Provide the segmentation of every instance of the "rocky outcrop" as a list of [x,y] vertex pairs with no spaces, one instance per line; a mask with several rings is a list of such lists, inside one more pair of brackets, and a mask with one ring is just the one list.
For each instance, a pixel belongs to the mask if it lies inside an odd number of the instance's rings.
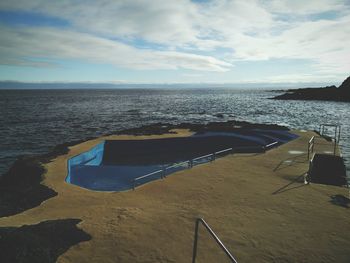
[[91,240],[91,236],[76,226],[82,220],[69,218],[69,219],[48,220],[35,225],[25,225],[18,227],[0,227],[0,257],[2,263],[8,263],[19,262],[24,263],[28,262],[45,263],[53,263],[57,261],[58,257],[66,252],[71,247],[83,241],[87,241]]
[[318,88],[313,88],[293,89],[289,90],[284,94],[275,97],[272,99],[287,100],[318,100],[331,101],[350,102],[350,76],[337,88],[336,86],[330,86]]

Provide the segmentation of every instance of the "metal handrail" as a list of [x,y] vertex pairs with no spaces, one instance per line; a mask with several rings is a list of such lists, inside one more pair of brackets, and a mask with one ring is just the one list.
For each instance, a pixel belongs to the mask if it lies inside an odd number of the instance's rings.
[[310,158],[310,153],[313,153],[314,149],[315,140],[315,136],[311,136],[313,137],[309,140],[308,145],[308,153],[307,157],[308,155],[308,161]]
[[[320,131],[319,133],[321,137],[317,136],[312,136],[308,143],[308,152],[307,157],[309,161],[310,157],[310,153],[311,155],[314,151],[314,149],[316,142],[316,138],[322,138],[324,135],[324,127],[335,127],[335,132],[334,137],[330,137],[332,142],[333,142],[333,155],[336,155],[337,144],[339,144],[340,136],[340,125],[325,124],[321,124],[320,127]],[[338,130],[339,127],[339,132]]]
[[209,226],[205,221],[203,218],[197,218],[196,220],[195,229],[194,242],[193,246],[193,250],[192,263],[195,263],[197,254],[198,236],[199,223],[202,223],[203,225],[207,230],[216,242],[221,248],[229,258],[232,261],[230,262],[238,263],[231,253],[230,252],[225,246],[223,243],[215,233]]
[[319,134],[322,136],[326,135],[325,134],[325,129],[326,127],[330,127],[334,128],[334,137],[331,139],[333,139],[339,143],[340,141],[341,125],[337,124],[320,124],[319,127]]
[[[154,172],[151,172],[151,173],[138,177],[133,179],[133,189],[135,189],[135,187],[136,181],[137,181],[139,180],[150,176],[164,171],[165,170],[158,170]],[[162,178],[162,175],[161,176]]]
[[208,154],[206,155],[202,155],[204,156],[197,157],[191,160],[193,161],[205,158],[212,156],[214,155],[212,154]]
[[[213,161],[216,159],[216,155],[219,154],[226,152],[232,151],[233,153],[234,148],[229,148],[222,150],[209,154],[198,157],[188,160],[166,167],[161,170],[156,171],[139,177],[133,179],[133,189],[135,189],[136,185],[136,181],[148,177],[157,173],[158,173],[162,172],[161,177],[162,178],[166,177],[165,176],[165,172],[166,170],[180,166],[184,164],[187,164],[189,169],[190,168],[194,166],[193,165],[194,161],[205,158],[210,157],[211,157],[211,161]],[[264,146],[264,148],[267,148],[278,143],[277,141],[272,143],[271,143],[268,145]]]
[[268,148],[274,145],[278,144],[278,141],[276,141],[274,142],[264,146],[264,148]]
[[215,152],[215,154],[218,154],[223,153],[228,151],[232,151],[234,149],[232,148],[228,148],[220,151]]
[[177,163],[173,165],[169,166],[165,168],[166,170],[180,166],[184,164],[188,164],[190,161],[182,161],[184,162]]

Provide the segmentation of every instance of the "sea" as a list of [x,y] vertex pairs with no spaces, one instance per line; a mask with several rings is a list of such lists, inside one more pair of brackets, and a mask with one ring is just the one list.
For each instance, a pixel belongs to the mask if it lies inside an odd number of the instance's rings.
[[111,133],[126,129],[159,122],[170,123],[204,123],[218,121],[236,120],[267,124],[279,124],[292,129],[317,130],[320,124],[341,124],[341,138],[340,143],[346,163],[348,178],[350,174],[350,103],[322,101],[297,101],[273,100],[269,98],[283,93],[283,90],[223,88],[171,88],[158,86],[157,88],[150,87],[139,89],[135,88],[99,89],[76,89],[0,90],[0,175],[5,173],[19,156],[44,154],[50,151],[58,144]]

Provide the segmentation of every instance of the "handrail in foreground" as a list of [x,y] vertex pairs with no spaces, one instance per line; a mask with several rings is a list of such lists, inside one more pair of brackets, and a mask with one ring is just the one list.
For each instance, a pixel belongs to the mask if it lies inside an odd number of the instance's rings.
[[196,220],[195,229],[194,242],[193,246],[193,250],[192,263],[195,263],[197,254],[198,236],[199,223],[203,223],[202,224],[213,238],[220,247],[225,253],[231,261],[231,262],[238,263],[231,253],[230,252],[225,246],[223,243],[215,233],[209,226],[205,221],[203,218],[197,218]]

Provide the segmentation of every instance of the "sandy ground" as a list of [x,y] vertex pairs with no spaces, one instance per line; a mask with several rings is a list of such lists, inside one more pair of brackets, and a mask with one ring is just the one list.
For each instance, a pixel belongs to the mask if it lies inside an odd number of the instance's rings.
[[[0,218],[0,227],[16,227],[24,225],[33,225],[43,221],[58,219],[82,219],[78,227],[91,236],[91,240],[71,246],[67,251],[59,256],[58,262],[191,262],[195,219],[202,216],[217,234],[236,258],[240,262],[350,262],[350,209],[336,203],[334,196],[348,196],[347,188],[314,184],[304,185],[301,175],[307,171],[308,165],[306,154],[308,141],[314,133],[310,132],[296,132],[302,137],[263,154],[237,155],[230,155],[210,163],[197,166],[191,169],[178,172],[162,180],[155,181],[139,187],[134,191],[116,193],[91,191],[65,183],[67,158],[89,149],[104,138],[96,139],[71,147],[69,154],[58,157],[46,166],[47,170],[43,183],[58,192],[57,196],[47,200],[39,206],[13,216]],[[223,253],[201,227],[197,262],[227,262]],[[190,135],[190,131],[182,130],[175,134],[152,136],[109,136],[108,139],[141,139]]]

